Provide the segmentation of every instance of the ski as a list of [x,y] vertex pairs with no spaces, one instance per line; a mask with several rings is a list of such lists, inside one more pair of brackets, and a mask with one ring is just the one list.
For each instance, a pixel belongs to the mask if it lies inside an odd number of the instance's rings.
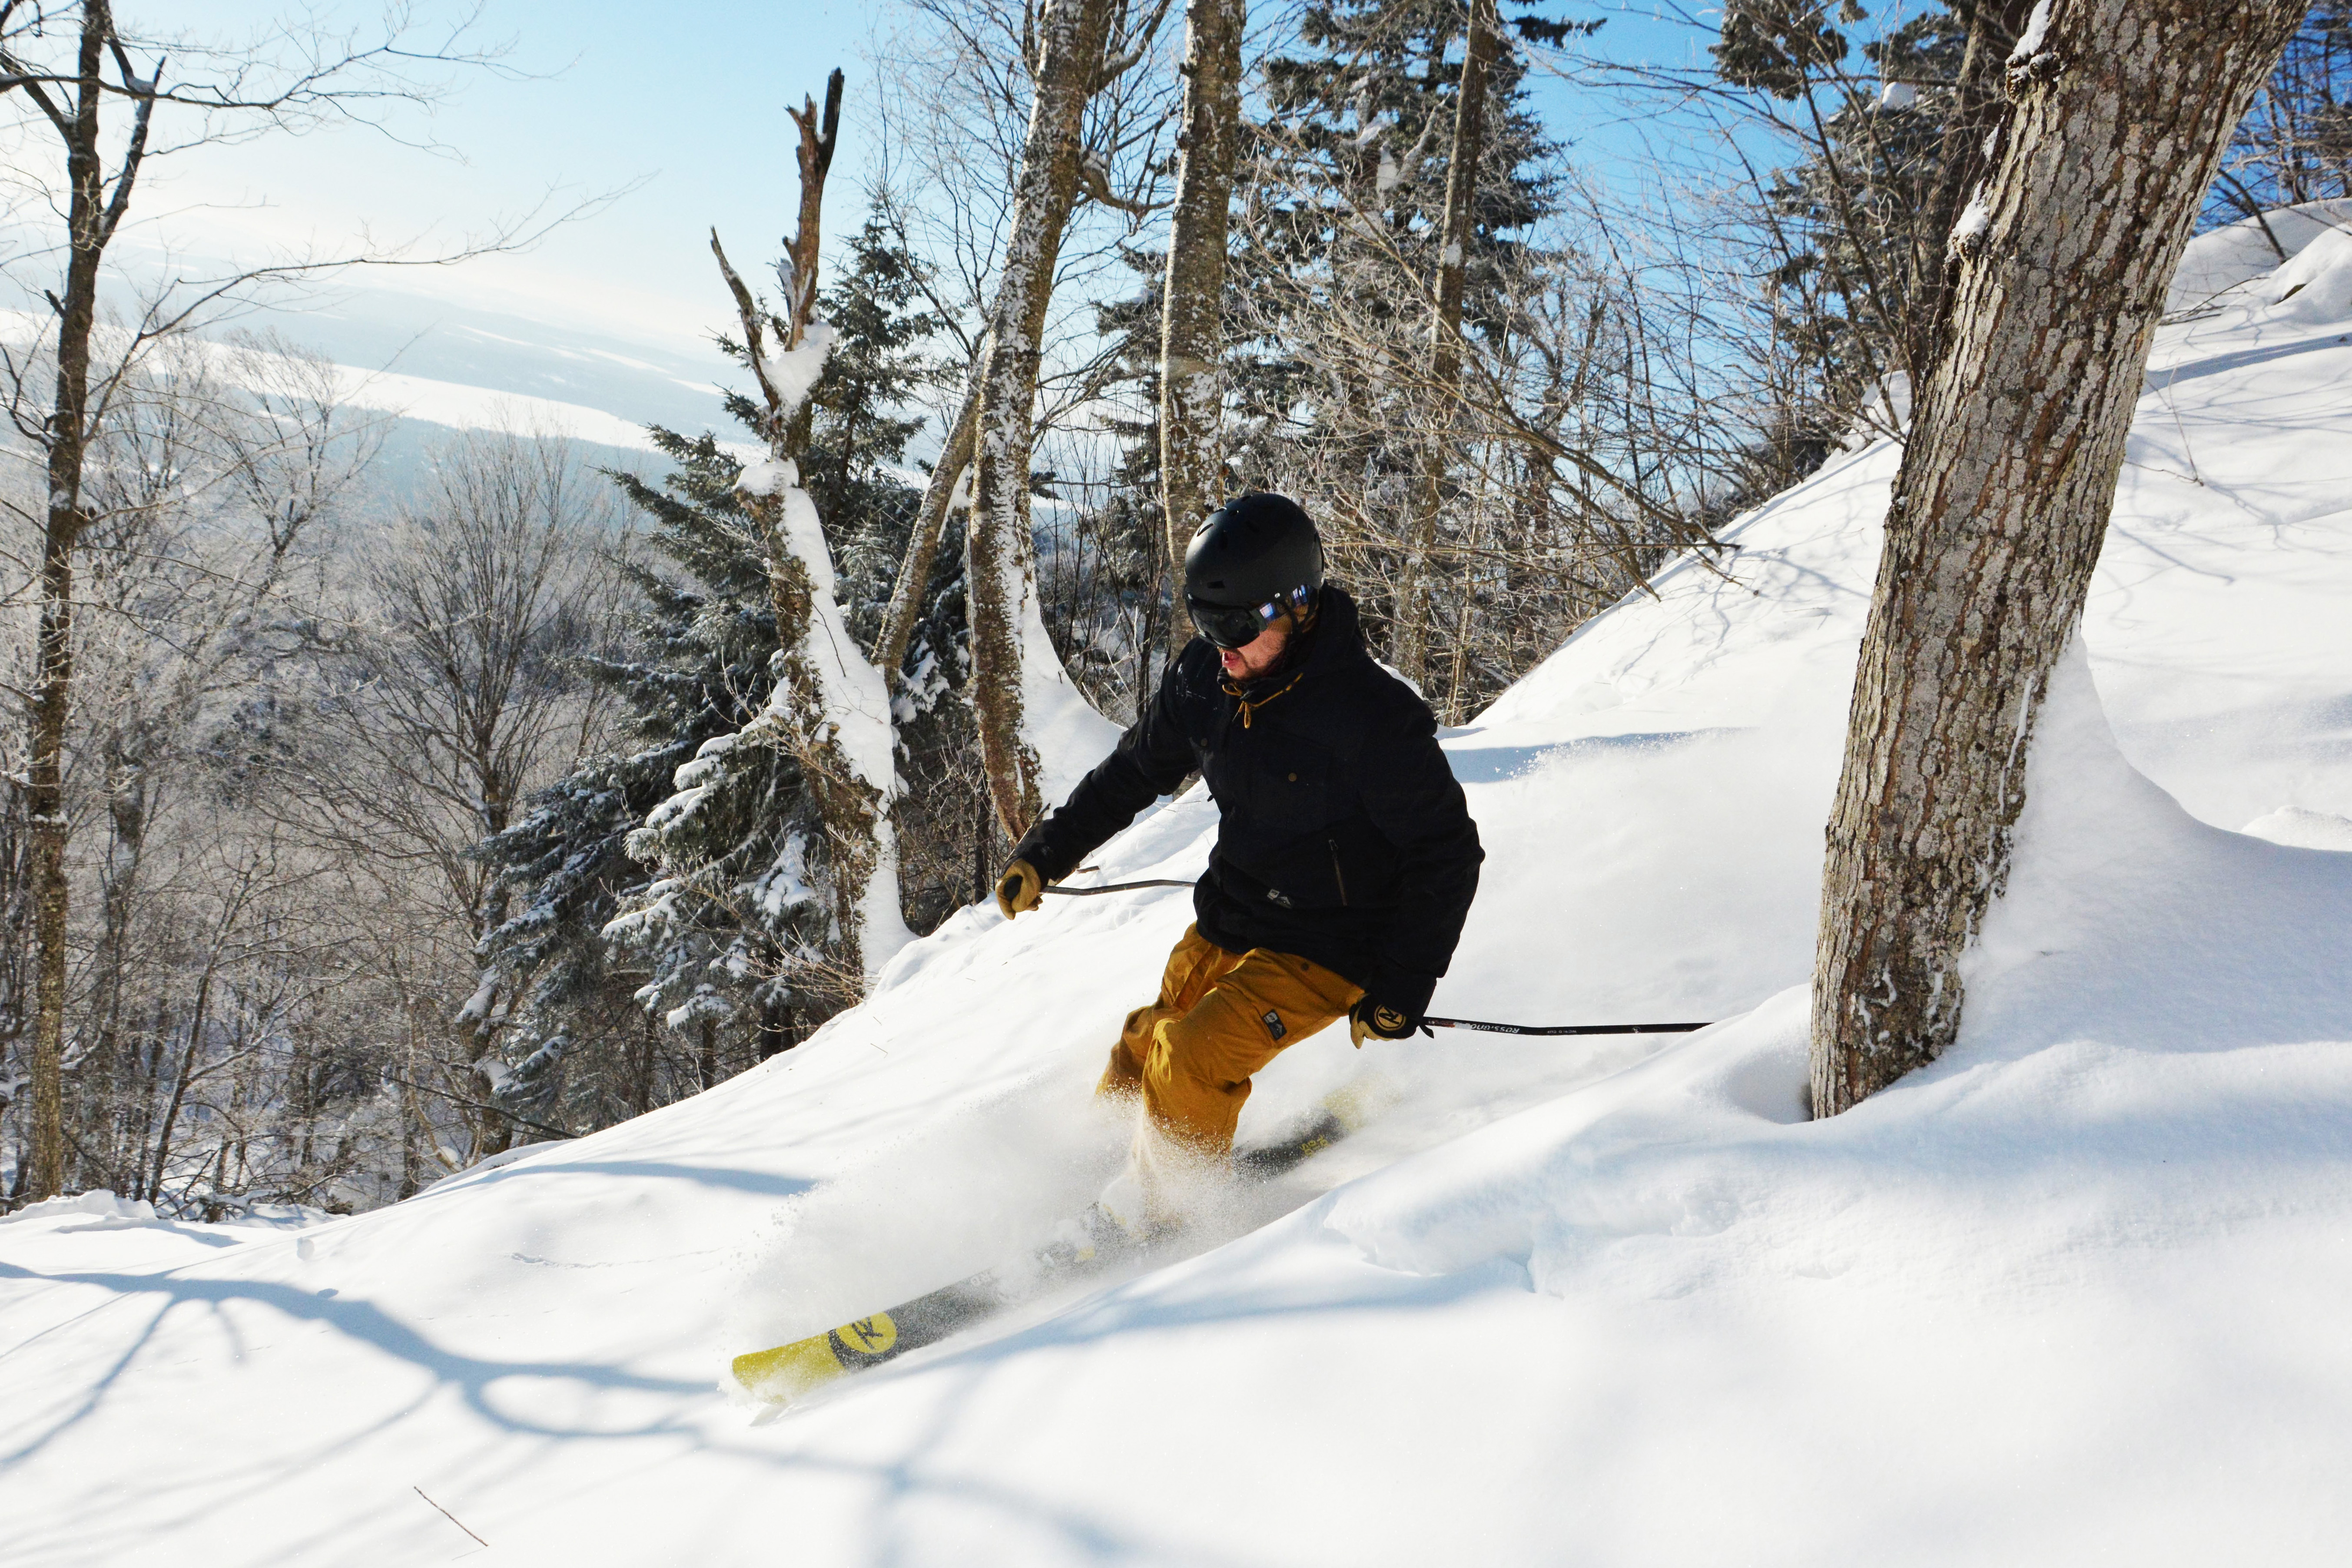
[[903,1303],[802,1340],[735,1357],[730,1367],[735,1383],[754,1397],[779,1405],[843,1375],[874,1366],[939,1341],[1028,1296],[1048,1283],[1082,1277],[1133,1249],[1123,1230],[1097,1205],[1089,1208],[1066,1236],[1058,1236],[1015,1267],[989,1269]]
[[[934,1343],[1050,1286],[1081,1279],[1108,1266],[1141,1247],[1096,1205],[1042,1247],[1010,1267],[992,1268],[814,1336],[734,1357],[730,1370],[735,1384],[755,1399],[780,1405],[829,1382]],[[1252,1184],[1276,1180],[1342,1139],[1360,1124],[1361,1097],[1334,1096],[1304,1125],[1274,1143],[1235,1152],[1235,1175]]]

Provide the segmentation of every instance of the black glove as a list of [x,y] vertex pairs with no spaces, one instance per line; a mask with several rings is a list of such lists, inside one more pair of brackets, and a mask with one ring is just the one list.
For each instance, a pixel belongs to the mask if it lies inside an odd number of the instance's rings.
[[1035,907],[1041,900],[1045,880],[1034,866],[1026,859],[1015,859],[1000,877],[995,889],[996,903],[1008,921]]
[[1433,1038],[1433,1033],[1418,1015],[1412,1015],[1367,994],[1349,1013],[1352,1042],[1359,1049],[1369,1037],[1392,1040],[1409,1038],[1416,1030]]

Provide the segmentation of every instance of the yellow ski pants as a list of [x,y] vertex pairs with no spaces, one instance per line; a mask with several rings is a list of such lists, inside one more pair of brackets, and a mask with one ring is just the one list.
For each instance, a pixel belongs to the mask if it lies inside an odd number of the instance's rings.
[[1364,993],[1341,976],[1302,958],[1261,948],[1235,954],[1205,940],[1190,926],[1170,956],[1157,1002],[1129,1014],[1097,1092],[1105,1095],[1141,1095],[1150,1125],[1197,1156],[1221,1156],[1230,1150],[1241,1109],[1251,1092],[1250,1078],[1288,1046],[1309,1037],[1349,1012]]

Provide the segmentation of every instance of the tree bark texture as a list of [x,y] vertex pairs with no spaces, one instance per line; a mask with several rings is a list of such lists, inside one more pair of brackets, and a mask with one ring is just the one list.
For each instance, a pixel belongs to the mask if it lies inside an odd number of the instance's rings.
[[1114,5],[1111,0],[1054,0],[1039,22],[1034,100],[1016,184],[1011,231],[982,361],[975,439],[973,506],[967,534],[968,576],[977,724],[992,805],[1008,834],[1017,837],[1043,810],[1042,761],[1024,726],[1026,659],[1043,650],[1031,647],[1024,623],[1037,616],[1029,481],[1041,346],[1058,252],[1078,185],[1084,109],[1099,84]]
[[1418,685],[1425,682],[1433,607],[1427,582],[1444,496],[1444,478],[1452,458],[1461,368],[1461,337],[1467,256],[1473,235],[1475,194],[1485,142],[1487,83],[1502,40],[1495,0],[1470,0],[1468,31],[1450,149],[1438,269],[1434,279],[1429,381],[1433,418],[1420,475],[1398,593],[1398,626],[1393,654],[1399,669]]
[[1948,343],[1921,398],[1889,510],[1884,552],[1853,692],[1844,763],[1831,820],[1812,994],[1811,1076],[1814,1114],[1833,1115],[1940,1054],[1957,1037],[1963,1002],[1959,962],[2005,882],[2032,731],[2052,668],[2075,631],[2111,509],[2147,353],[2168,284],[2228,138],[2304,11],[2298,0],[2055,0],[2036,12],[2007,65],[2008,110],[1988,178],[1952,237],[1960,258]]
[[1220,384],[1221,320],[1232,186],[1240,128],[1239,85],[1244,0],[1188,0],[1183,125],[1163,289],[1160,405],[1161,482],[1175,612],[1169,622],[1171,656],[1192,635],[1181,588],[1185,549],[1202,520],[1223,500]]
[[971,462],[978,395],[976,383],[968,388],[927,485],[877,644],[875,663],[895,690],[914,627],[921,616],[922,600],[945,521]]

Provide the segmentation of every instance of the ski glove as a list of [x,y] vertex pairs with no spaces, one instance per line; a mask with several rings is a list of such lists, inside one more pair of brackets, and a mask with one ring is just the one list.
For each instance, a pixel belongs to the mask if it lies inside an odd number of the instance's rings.
[[1036,907],[1041,899],[1045,882],[1035,867],[1028,859],[1015,859],[1003,873],[994,888],[997,906],[1008,921]]
[[1352,1042],[1359,1049],[1367,1038],[1374,1037],[1391,1040],[1409,1038],[1416,1029],[1433,1037],[1433,1033],[1417,1017],[1409,1016],[1396,1008],[1367,996],[1359,1001],[1349,1015]]

